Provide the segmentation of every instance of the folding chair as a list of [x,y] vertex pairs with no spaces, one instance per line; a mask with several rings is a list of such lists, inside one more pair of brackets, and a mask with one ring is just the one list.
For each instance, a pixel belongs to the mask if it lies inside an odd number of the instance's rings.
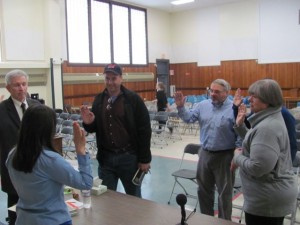
[[300,192],[298,192],[296,203],[295,208],[290,217],[291,218],[287,217],[286,218],[291,220],[290,225],[299,224],[300,224],[300,222],[296,220],[296,217],[298,208],[300,208]]
[[71,127],[65,126],[64,128],[63,126],[60,132],[60,135],[63,137],[62,142],[62,151],[64,158],[68,157],[68,158],[72,159],[69,153],[74,153],[74,155],[76,151],[75,146],[73,142],[73,128]]
[[64,120],[61,118],[56,118],[56,133],[60,133],[60,132],[62,125],[62,124]]
[[145,103],[144,101],[145,105],[149,111],[155,111],[156,113],[157,109],[157,106],[155,101],[145,101]]
[[[233,188],[233,192],[234,194],[241,193],[242,193],[242,186],[241,179],[239,175],[239,168],[235,171],[234,175],[235,175],[234,185]],[[241,210],[239,219],[239,223],[243,222],[242,221],[243,216],[244,212],[244,208],[243,204],[241,205],[233,204],[232,207],[233,208],[240,210]]]
[[195,123],[184,123],[184,126],[183,124],[181,135],[184,135],[188,129],[189,133],[194,133],[195,137],[196,136],[200,128],[198,121],[193,122]]
[[79,114],[70,114],[69,120],[71,120],[76,121],[81,120],[81,115]]
[[174,140],[182,140],[182,138],[179,129],[181,120],[177,112],[169,112],[167,124],[166,123],[167,128],[169,128],[171,132],[170,133],[170,139]]
[[63,111],[62,109],[57,109],[59,108],[53,110],[60,115]]
[[65,120],[68,120],[70,115],[68,112],[62,112],[59,116],[59,118],[61,118]]
[[295,158],[293,162],[293,168],[294,172],[297,176],[298,188],[298,193],[296,201],[296,204],[294,210],[290,216],[286,216],[286,219],[290,219],[291,220],[290,225],[299,224],[300,224],[300,221],[297,221],[296,218],[298,209],[300,209],[300,192],[299,181],[299,177],[300,159],[300,153],[299,149],[300,145],[300,140],[298,138],[298,134],[297,137],[297,146],[298,150],[296,154]]
[[86,150],[90,152],[94,156],[96,156],[98,150],[97,145],[96,138],[96,134],[94,133],[87,133],[86,136]]
[[188,180],[192,182],[198,186],[197,184],[196,175],[197,171],[196,170],[188,169],[183,168],[185,157],[187,154],[194,155],[198,154],[201,145],[197,144],[187,144],[184,150],[181,161],[179,169],[172,173],[172,175],[175,179],[171,194],[169,199],[168,204],[170,204],[171,199],[174,194],[175,186],[178,184],[183,190],[185,194],[188,198],[192,198],[197,200],[194,210],[195,213],[198,203],[198,198],[197,194],[193,195],[187,192],[187,189],[182,183],[183,180]]
[[73,120],[64,120],[61,125],[62,129],[64,127],[72,127],[73,125]]
[[152,120],[153,121],[152,126],[152,137],[151,142],[155,145],[168,145],[166,138],[166,124],[168,120],[168,112],[160,111],[161,112],[157,112]]

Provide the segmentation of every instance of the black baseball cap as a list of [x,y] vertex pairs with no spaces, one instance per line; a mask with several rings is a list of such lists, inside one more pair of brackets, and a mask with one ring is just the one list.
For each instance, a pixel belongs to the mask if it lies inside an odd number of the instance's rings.
[[122,75],[122,68],[118,65],[114,63],[113,64],[109,64],[105,66],[103,74],[106,74],[107,72],[111,72],[115,74],[116,75]]

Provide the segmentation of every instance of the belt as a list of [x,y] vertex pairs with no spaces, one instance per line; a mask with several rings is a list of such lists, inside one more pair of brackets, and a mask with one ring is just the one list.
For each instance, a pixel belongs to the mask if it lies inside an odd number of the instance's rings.
[[123,148],[113,149],[102,149],[106,152],[108,152],[117,154],[132,153],[135,151],[131,148],[130,144],[129,146]]
[[214,154],[221,153],[225,153],[231,151],[235,150],[233,149],[218,150],[214,150],[203,149],[204,151]]

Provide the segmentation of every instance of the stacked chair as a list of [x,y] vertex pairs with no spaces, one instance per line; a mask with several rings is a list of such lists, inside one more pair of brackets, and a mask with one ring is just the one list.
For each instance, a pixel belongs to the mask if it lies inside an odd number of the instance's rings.
[[63,138],[62,142],[62,152],[64,157],[66,158],[73,159],[70,155],[72,152],[75,156],[76,149],[75,151],[75,145],[73,141],[73,128],[68,126],[63,126],[60,132],[60,134]]
[[[61,136],[62,138],[62,151],[63,155],[65,158],[74,159],[76,155],[75,146],[74,142],[73,141],[73,121],[77,121],[82,128],[82,122],[81,115],[76,113],[62,112],[57,112],[57,118],[56,135]],[[86,150],[90,152],[91,154],[95,156],[97,152],[97,150],[95,134],[86,133]]]
[[167,126],[168,116],[168,112],[164,112],[162,111],[154,114],[152,120],[151,125],[152,123],[152,137],[151,141],[153,145],[160,146],[161,148],[164,146],[168,145],[167,138]]
[[186,131],[188,131],[192,132],[196,135],[199,129],[199,124],[196,122],[192,124],[187,124],[182,121],[178,115],[178,111],[173,111],[169,112],[163,111],[155,112],[157,111],[148,110],[151,123],[152,135],[151,142],[152,146],[163,148],[163,147],[168,145],[169,142],[175,142],[183,139],[181,135],[186,133]]

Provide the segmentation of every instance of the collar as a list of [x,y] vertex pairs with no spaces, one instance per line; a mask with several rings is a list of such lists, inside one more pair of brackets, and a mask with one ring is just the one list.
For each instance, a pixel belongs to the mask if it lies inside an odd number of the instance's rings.
[[249,122],[252,128],[254,128],[256,125],[267,117],[273,114],[280,112],[282,107],[269,107],[265,109],[256,113],[254,113],[249,117],[247,119]]
[[213,106],[219,108],[226,104],[227,104],[228,100],[229,102],[228,98],[228,96],[224,101],[219,103],[215,103],[210,99]]
[[104,93],[107,97],[112,99],[113,103],[119,96],[123,95],[123,91],[121,89],[118,95],[116,96],[110,96],[108,91],[107,90],[106,88],[104,91]]
[[14,104],[18,106],[22,106],[21,105],[23,102],[26,106],[27,109],[28,107],[28,105],[26,97],[25,100],[22,102],[21,102],[17,100],[12,97],[11,97]]

